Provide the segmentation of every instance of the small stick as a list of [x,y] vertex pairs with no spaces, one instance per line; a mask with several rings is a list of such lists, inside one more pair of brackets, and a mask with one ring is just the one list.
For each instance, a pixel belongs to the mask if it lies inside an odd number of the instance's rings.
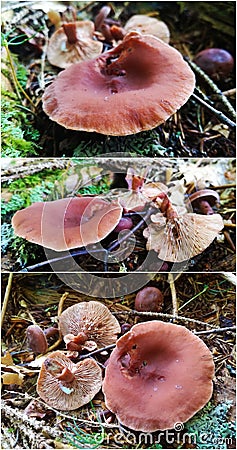
[[192,61],[189,58],[185,57],[184,59],[186,60],[191,67],[192,68],[207,82],[212,89],[218,96],[222,102],[226,107],[234,120],[236,117],[236,113],[234,109],[228,100],[223,93],[218,87],[203,70]]
[[99,353],[103,353],[101,352],[105,351],[115,348],[116,344],[113,344],[109,345],[100,349],[97,349],[91,352],[86,354],[87,355],[82,355],[78,358],[81,360]]
[[[151,317],[153,318],[157,318],[162,317],[160,318],[174,319],[174,318],[173,314],[162,313],[148,312],[139,312],[135,310],[130,310],[132,311],[126,311],[126,314],[130,315],[145,316]],[[205,326],[207,327],[214,328],[214,325],[210,325],[209,323],[203,322],[198,320],[176,315],[175,319],[178,320],[186,322],[195,323],[199,325]],[[114,315],[117,315],[124,314],[124,312],[114,312]]]
[[202,99],[195,94],[193,92],[192,96],[195,100],[203,105],[208,109],[214,113],[220,120],[221,121],[232,127],[236,127],[236,123],[231,120],[220,111],[217,110],[207,103]]
[[1,313],[1,327],[2,327],[4,319],[5,314],[7,309],[8,302],[11,289],[13,277],[13,273],[10,273],[8,279],[8,281],[4,297],[3,302]]
[[205,292],[209,289],[209,286],[205,286],[205,288],[200,292],[190,299],[179,308],[179,311],[189,304],[192,301],[199,296]]
[[170,285],[171,294],[172,296],[173,314],[174,319],[176,318],[178,311],[178,304],[177,299],[175,286],[174,282],[174,278],[172,273],[169,273],[168,276],[168,281]]
[[213,333],[218,334],[216,333],[221,333],[229,331],[234,332],[236,330],[236,326],[231,326],[233,327],[228,327],[218,328],[211,330],[207,330],[198,332],[194,331],[194,334],[198,335],[211,334]]

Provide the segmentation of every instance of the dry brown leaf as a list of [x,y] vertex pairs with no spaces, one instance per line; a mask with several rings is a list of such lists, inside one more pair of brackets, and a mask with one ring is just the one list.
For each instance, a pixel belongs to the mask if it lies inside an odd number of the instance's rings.
[[5,365],[6,366],[10,366],[14,365],[14,363],[11,355],[9,351],[8,350],[2,358],[1,356],[1,364]]
[[2,380],[3,384],[9,385],[14,384],[21,386],[23,383],[24,375],[23,375],[19,373],[13,373],[7,372],[0,375],[2,376]]

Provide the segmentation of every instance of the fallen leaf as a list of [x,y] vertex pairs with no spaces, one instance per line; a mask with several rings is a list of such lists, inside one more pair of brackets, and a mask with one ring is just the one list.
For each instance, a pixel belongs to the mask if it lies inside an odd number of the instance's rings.
[[23,383],[24,375],[23,375],[19,373],[4,373],[0,376],[2,376],[2,380],[3,384],[9,385],[14,384],[21,386]]
[[14,365],[14,364],[11,354],[7,351],[3,357],[1,357],[1,364],[5,365],[6,366],[10,366]]

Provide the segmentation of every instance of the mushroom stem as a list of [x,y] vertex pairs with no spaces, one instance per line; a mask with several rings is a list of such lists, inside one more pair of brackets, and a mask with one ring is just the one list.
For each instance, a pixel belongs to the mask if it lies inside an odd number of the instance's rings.
[[76,23],[75,22],[72,22],[68,23],[64,23],[63,26],[64,31],[67,37],[68,43],[71,44],[75,44],[78,42],[77,33]]
[[158,205],[160,210],[168,220],[171,220],[178,217],[178,214],[176,210],[169,199],[166,193],[163,192],[157,196],[156,201]]
[[212,208],[208,202],[209,201],[201,200],[199,203],[198,207],[201,213],[206,215],[210,215],[214,214],[214,212]]
[[65,368],[63,369],[61,374],[57,375],[57,377],[60,381],[64,381],[65,382],[71,383],[75,378],[74,374],[67,368]]

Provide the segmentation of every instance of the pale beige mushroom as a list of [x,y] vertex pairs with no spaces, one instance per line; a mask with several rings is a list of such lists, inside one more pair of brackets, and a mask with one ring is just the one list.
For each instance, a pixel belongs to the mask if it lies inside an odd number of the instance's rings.
[[69,307],[63,312],[59,318],[59,328],[63,336],[68,349],[69,350],[81,351],[82,348],[87,348],[88,344],[94,342],[99,349],[115,343],[118,335],[121,331],[120,326],[117,320],[105,305],[97,301],[90,301],[88,302],[84,302],[78,303]]
[[63,24],[64,25],[54,32],[49,41],[47,52],[47,58],[51,64],[61,68],[66,68],[77,62],[89,60],[95,58],[102,52],[103,44],[100,42],[93,39],[94,29],[94,24],[90,21],[77,21]]
[[160,39],[165,43],[169,43],[170,35],[169,29],[166,24],[162,21],[152,17],[145,15],[139,14],[131,17],[127,22],[124,27],[126,33],[134,31],[144,34],[152,35]]
[[222,217],[218,214],[208,215],[206,216],[193,213],[188,213],[178,214],[177,210],[172,205],[166,194],[163,194],[163,199],[160,208],[161,212],[151,215],[151,219],[152,223],[143,232],[144,237],[148,239],[147,245],[147,249],[156,251],[159,258],[165,261],[180,262],[187,260],[203,252],[214,240],[222,229],[224,225]]
[[47,356],[42,365],[37,384],[37,391],[40,397],[51,407],[61,410],[74,410],[91,401],[100,389],[102,384],[102,372],[95,360],[87,358],[75,364],[60,351],[55,351]]

